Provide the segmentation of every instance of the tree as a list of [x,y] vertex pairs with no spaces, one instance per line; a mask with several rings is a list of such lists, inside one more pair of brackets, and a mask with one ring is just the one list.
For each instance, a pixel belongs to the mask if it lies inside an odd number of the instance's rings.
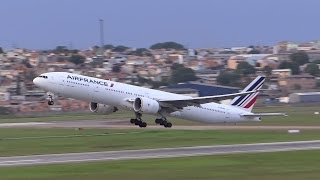
[[263,69],[262,69],[265,74],[269,76],[269,74],[270,76],[272,72],[272,68],[269,66],[264,66]]
[[185,49],[184,46],[178,43],[174,42],[162,42],[164,43],[160,43],[152,44],[154,45],[150,46],[150,49],[172,49],[181,50]]
[[289,69],[289,64],[292,62],[285,61],[281,61],[280,65],[279,63],[278,69]]
[[281,69],[291,69],[293,75],[301,74],[300,73],[300,69],[298,64],[294,62],[283,61],[279,64],[278,68]]
[[289,63],[289,69],[291,69],[293,75],[301,74],[300,73],[300,67],[298,63],[292,62],[293,63]]
[[71,52],[69,53],[76,54],[80,51],[78,49],[74,49],[69,51]]
[[32,68],[32,66],[29,61],[28,59],[24,59],[22,62],[23,65],[25,65],[25,67],[30,68]]
[[116,64],[112,66],[112,72],[119,73],[121,70],[121,66],[117,64]]
[[305,72],[310,74],[311,75],[315,76],[319,74],[320,74],[320,71],[318,65],[314,63],[310,63],[310,65],[309,63],[305,69]]
[[311,63],[320,64],[320,60],[316,60]]
[[177,70],[180,69],[185,67],[181,64],[175,63],[173,63],[171,67],[171,70]]
[[239,85],[240,75],[233,72],[229,72],[225,71],[225,72],[220,73],[218,77],[217,76],[217,80],[218,84],[228,86],[235,86]]
[[140,48],[136,49],[135,53],[136,51],[136,55],[142,56],[147,55],[145,56],[150,56],[151,54],[149,50],[145,48]]
[[142,77],[138,75],[137,78],[138,83],[142,85],[147,84],[151,84],[152,82],[152,80]]
[[69,51],[66,46],[58,46],[52,51],[57,54],[63,54],[61,53],[65,54],[68,54],[69,52]]
[[85,62],[85,57],[81,55],[76,54],[72,55],[69,59],[69,61],[75,64],[76,65],[77,65],[81,64]]
[[260,51],[256,49],[254,49],[250,50],[247,54],[260,54],[261,52]]
[[303,51],[298,51],[300,52],[292,53],[290,56],[290,60],[293,62],[297,63],[299,65],[303,65],[309,62],[309,58],[307,54]]
[[240,74],[241,75],[245,76],[249,74],[255,74],[255,68],[247,62],[245,61],[240,62],[237,66],[236,73]]
[[30,81],[31,81],[37,76],[35,71],[31,70],[27,70],[29,71],[24,72],[24,79]]
[[93,49],[93,50],[97,51],[95,50],[101,49],[99,48],[101,47],[96,45],[92,47]]
[[190,68],[187,68],[182,65],[175,63],[174,63],[171,69],[172,69],[171,77],[170,78],[170,82],[175,83],[179,83],[184,82],[197,80],[197,78],[194,71]]
[[3,54],[4,52],[1,46],[0,48],[0,54]]
[[145,48],[137,48],[136,50],[131,52],[130,55],[143,56],[151,56],[151,54],[149,50]]
[[127,50],[128,49],[130,48],[125,46],[120,45],[115,47],[112,49],[114,52],[123,52]]
[[102,47],[107,50],[108,49],[113,49],[115,47],[113,45],[109,44],[105,45]]
[[220,51],[219,54],[237,54],[237,52],[229,50],[223,50],[225,51]]
[[152,88],[155,89],[159,88],[161,86],[167,86],[168,84],[169,83],[165,82],[160,81],[162,82],[156,81],[151,81]]

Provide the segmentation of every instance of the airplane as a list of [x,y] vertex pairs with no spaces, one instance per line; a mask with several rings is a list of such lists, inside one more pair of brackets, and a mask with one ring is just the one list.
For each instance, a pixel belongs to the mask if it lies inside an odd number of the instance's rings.
[[[198,97],[193,97],[166,92],[127,84],[118,82],[65,72],[51,72],[41,74],[33,80],[34,84],[47,92],[48,98],[48,105],[54,105],[54,97],[61,96],[90,102],[89,107],[91,112],[106,114],[110,114],[122,109],[133,111],[136,116],[129,121],[140,127],[146,127],[147,123],[142,120],[142,114],[149,114],[157,116],[154,122],[168,128],[172,127],[172,123],[168,121],[167,117],[175,117],[188,120],[206,123],[233,122],[260,121],[262,116],[285,116],[285,113],[253,113],[252,109],[256,101],[259,91],[265,80],[265,76],[258,76],[244,89],[240,93],[225,94],[212,96]],[[218,103],[222,100],[233,99],[230,104],[224,104]]]

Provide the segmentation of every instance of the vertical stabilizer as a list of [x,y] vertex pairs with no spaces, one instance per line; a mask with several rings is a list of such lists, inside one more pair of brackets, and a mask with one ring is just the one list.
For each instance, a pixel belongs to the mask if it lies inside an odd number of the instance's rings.
[[254,105],[257,99],[257,97],[259,93],[257,90],[259,90],[262,86],[265,81],[265,77],[263,76],[259,76],[256,78],[243,90],[241,92],[253,91],[257,91],[256,93],[240,96],[235,97],[231,102],[230,104],[234,106],[238,106],[247,110],[251,112]]

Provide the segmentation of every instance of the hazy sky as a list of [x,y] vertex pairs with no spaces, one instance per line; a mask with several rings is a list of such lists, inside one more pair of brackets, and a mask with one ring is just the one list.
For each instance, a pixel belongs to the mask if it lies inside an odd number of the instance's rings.
[[282,40],[289,40],[301,42],[320,39],[320,0],[0,0],[0,47],[11,48],[15,46],[36,49],[46,49],[53,48],[59,45],[73,46],[73,48],[84,49],[99,43],[99,18],[104,19],[105,35],[105,44],[124,45],[135,47],[148,47],[156,42],[175,41],[191,48],[210,47],[222,47],[256,45],[266,44],[271,45]]

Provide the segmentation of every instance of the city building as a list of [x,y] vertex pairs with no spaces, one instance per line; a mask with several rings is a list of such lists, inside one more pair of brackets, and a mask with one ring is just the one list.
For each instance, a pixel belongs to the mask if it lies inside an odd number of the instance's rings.
[[280,77],[278,78],[278,82],[280,89],[287,91],[294,90],[301,90],[312,89],[316,88],[316,79],[314,76],[306,74],[302,75],[295,75]]
[[289,102],[292,103],[320,103],[320,92],[306,92],[304,93],[293,93],[289,95]]
[[231,56],[227,62],[227,65],[228,69],[234,70],[238,68],[237,67],[239,63],[244,61],[249,63],[251,65],[255,67],[256,67],[257,63],[259,60],[263,60],[266,57],[272,55],[270,54],[243,54],[239,55]]

